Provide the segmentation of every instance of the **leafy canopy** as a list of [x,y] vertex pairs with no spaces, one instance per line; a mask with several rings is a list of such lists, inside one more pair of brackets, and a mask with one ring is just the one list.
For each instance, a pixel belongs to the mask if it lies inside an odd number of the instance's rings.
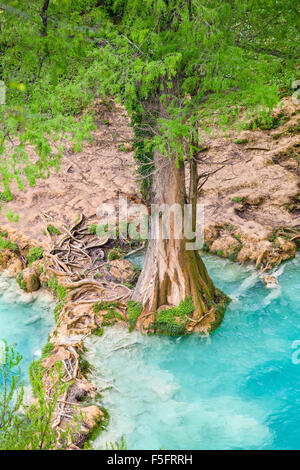
[[[195,135],[199,122],[205,131],[216,124],[227,126],[237,121],[241,113],[247,110],[263,113],[265,120],[281,95],[292,93],[292,83],[299,75],[296,66],[299,40],[298,11],[294,0],[151,0],[34,0],[30,2],[21,0],[6,2],[0,5],[0,46],[1,62],[0,75],[6,87],[6,104],[0,106],[0,168],[3,205],[12,198],[11,185],[14,180],[21,191],[27,182],[33,186],[37,179],[48,177],[51,166],[58,169],[65,139],[72,140],[74,151],[79,151],[84,140],[94,127],[92,111],[81,113],[97,96],[113,96],[125,103],[135,129],[137,158],[141,164],[139,173],[146,174],[145,157],[150,158],[154,147],[177,160],[183,158],[184,150],[182,143]],[[36,157],[28,153],[28,145],[33,146]]]

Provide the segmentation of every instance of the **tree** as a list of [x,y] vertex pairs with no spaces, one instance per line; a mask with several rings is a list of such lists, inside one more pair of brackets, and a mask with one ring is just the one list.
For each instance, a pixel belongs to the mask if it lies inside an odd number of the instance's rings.
[[[48,137],[63,131],[73,139],[86,137],[93,121],[87,117],[85,122],[74,123],[70,115],[78,108],[84,107],[95,95],[111,95],[122,101],[130,114],[135,134],[135,147],[143,193],[149,202],[172,205],[190,203],[193,209],[192,220],[195,229],[198,185],[198,166],[201,150],[200,132],[215,126],[231,126],[236,122],[241,122],[241,115],[249,121],[249,110],[257,117],[253,125],[272,125],[271,111],[280,98],[278,92],[289,94],[296,74],[296,38],[300,36],[297,21],[298,11],[292,0],[179,0],[123,0],[59,2],[33,2],[24,25],[17,27],[18,41],[14,44],[10,33],[6,33],[1,48],[4,52],[4,64],[2,76],[6,78],[13,73],[27,90],[25,112],[38,112],[38,118],[30,117],[19,133],[20,117],[10,117],[3,128],[3,142],[12,133],[17,134],[21,142],[16,153],[22,155],[25,165],[11,165],[8,155],[2,172],[5,197],[9,196],[9,182],[16,178],[22,187],[22,173],[31,179],[43,177],[49,165],[59,163],[50,148]],[[170,239],[150,240],[143,270],[132,298],[143,305],[143,311],[138,322],[153,321],[155,312],[162,306],[182,306],[186,299],[191,299],[193,304],[193,320],[198,321],[210,314],[216,324],[220,319],[226,299],[214,286],[197,251],[186,250],[186,239],[175,237],[173,219]],[[34,142],[40,158],[36,166],[26,160],[25,142]],[[21,91],[10,89],[11,99],[19,104]],[[5,21],[10,22],[15,15],[9,9],[5,9]],[[16,67],[15,62],[22,54],[26,67]],[[41,111],[50,114],[50,119],[41,119]],[[30,52],[26,51],[23,42],[30,42]],[[29,33],[34,35],[33,46],[27,37]],[[20,11],[24,14],[24,2],[20,2]],[[29,57],[34,57],[34,65],[29,64]],[[160,217],[156,223],[161,227],[162,221]],[[189,175],[189,185],[184,184]],[[181,313],[174,309],[174,316]]]

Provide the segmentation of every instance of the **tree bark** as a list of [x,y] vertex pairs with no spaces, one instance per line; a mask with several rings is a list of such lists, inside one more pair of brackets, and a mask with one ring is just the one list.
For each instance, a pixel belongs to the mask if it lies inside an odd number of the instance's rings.
[[[137,302],[142,303],[143,309],[136,326],[143,330],[149,327],[155,323],[155,314],[163,305],[165,309],[178,306],[180,302],[187,298],[192,298],[194,306],[194,311],[191,316],[191,325],[197,326],[198,331],[211,329],[211,323],[215,324],[221,321],[215,307],[220,301],[223,306],[225,297],[215,287],[198,252],[194,250],[186,250],[186,240],[183,235],[179,239],[174,226],[174,219],[171,215],[170,232],[170,239],[164,239],[162,235],[162,214],[156,220],[151,219],[152,225],[152,231],[159,228],[159,236],[156,240],[150,237],[148,249],[145,258],[144,266],[133,294],[132,299]],[[183,213],[184,204],[187,202],[185,186],[185,171],[184,162],[180,162],[178,169],[173,160],[160,156],[158,151],[154,151],[154,157],[155,169],[153,177],[152,190],[152,203],[160,205],[165,204],[169,206],[175,204],[179,205]],[[193,229],[196,224],[197,176],[197,164],[193,161],[190,166],[190,182],[189,199],[193,207]]]

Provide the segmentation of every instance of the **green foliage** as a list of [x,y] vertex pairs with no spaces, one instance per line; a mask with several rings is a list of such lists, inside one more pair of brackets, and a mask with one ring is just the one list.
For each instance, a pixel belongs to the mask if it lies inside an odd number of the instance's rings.
[[185,326],[188,321],[187,317],[193,313],[194,309],[194,305],[192,299],[186,297],[177,307],[173,307],[169,309],[160,311],[155,313],[155,323],[154,325],[156,334],[163,335],[179,336],[185,333]]
[[[158,0],[112,0],[97,3],[93,0],[50,1],[43,12],[41,0],[2,5],[0,33],[1,70],[0,75],[6,86],[6,104],[0,107],[0,150],[3,156],[0,166],[0,192],[3,205],[12,198],[11,189],[13,181],[23,191],[26,181],[31,185],[48,176],[51,168],[58,170],[65,140],[71,141],[74,151],[80,151],[85,138],[91,139],[91,131],[95,128],[93,110],[82,113],[97,96],[113,96],[124,102],[130,115],[135,137],[134,148],[143,195],[147,197],[153,169],[153,149],[158,148],[162,154],[175,159],[176,164],[192,151],[192,143],[186,153],[184,145],[192,141],[199,123],[202,131],[208,131],[216,124],[226,127],[238,122],[242,117],[254,128],[272,129],[284,121],[271,115],[271,110],[281,96],[293,93],[292,82],[299,78],[296,63],[299,38],[297,11],[293,0],[269,0],[265,2],[250,0],[208,0],[204,2],[193,0],[182,2]],[[28,153],[28,144],[33,147],[35,159]],[[8,217],[15,217],[8,211]]]
[[45,358],[50,356],[54,347],[54,344],[48,341],[43,348],[42,351],[41,359],[43,360]]
[[232,248],[232,252],[229,254],[228,258],[232,261],[236,261],[238,254],[242,247],[241,243],[240,245],[235,246]]
[[59,302],[58,302],[55,307],[54,310],[54,318],[56,325],[58,322],[59,316],[65,303],[65,301],[63,300]]
[[83,351],[77,350],[79,357],[79,369],[82,375],[85,377],[92,373],[93,369],[93,367],[88,361],[85,357]]
[[95,224],[93,224],[88,227],[88,231],[92,234],[96,234],[96,231],[98,226]]
[[131,332],[133,330],[140,315],[143,309],[143,305],[132,300],[129,300],[128,303],[128,318],[129,328]]
[[257,117],[253,120],[249,124],[244,127],[254,130],[258,128],[259,128],[263,130],[269,130],[274,129],[284,124],[286,119],[284,115],[282,114],[277,115],[279,116],[273,116],[269,113],[265,111],[260,114],[261,115]]
[[103,321],[102,325],[104,326],[108,326],[114,324],[117,319],[121,321],[124,321],[123,317],[120,314],[116,309],[117,308],[117,304],[113,302],[107,302],[105,301],[101,302],[97,301],[94,305],[94,311],[95,313],[99,313],[101,311],[105,311],[107,312],[103,314]]
[[205,242],[204,241],[202,248],[201,247],[202,251],[207,252],[209,252],[209,245]]
[[47,226],[47,229],[50,234],[56,235],[60,235],[61,233],[56,227],[50,224],[50,225]]
[[116,308],[117,306],[117,304],[113,302],[109,302],[105,301],[102,302],[96,301],[94,305],[94,312],[97,313],[104,310],[108,310],[112,308]]
[[0,234],[0,251],[2,251],[6,249],[10,250],[16,253],[20,252],[19,251],[19,248],[17,244],[12,242],[2,234]]
[[[65,449],[73,439],[77,429],[75,425],[72,431],[68,425],[65,430],[55,431],[52,427],[55,409],[57,405],[59,397],[65,392],[67,385],[62,382],[63,371],[59,363],[53,372],[50,372],[49,379],[52,383],[52,400],[48,399],[42,383],[42,378],[43,370],[41,365],[41,361],[35,361],[31,366],[30,371],[30,375],[34,396],[38,399],[33,403],[28,405],[24,403],[24,393],[23,384],[20,378],[20,364],[22,357],[10,347],[6,343],[5,348],[5,357],[6,361],[4,364],[0,363],[1,378],[0,385],[0,450],[52,450],[55,448]],[[48,354],[51,348],[47,345],[43,354]]]
[[48,282],[48,286],[56,295],[61,302],[64,302],[66,298],[67,294],[67,291],[65,287],[58,283],[56,276],[55,276],[50,280]]
[[236,197],[232,198],[232,201],[238,203],[239,203],[243,202],[244,198],[242,197]]
[[105,329],[101,327],[101,328],[99,327],[95,329],[95,331],[94,329],[92,333],[97,336],[99,337],[103,336],[104,330]]
[[85,450],[92,449],[92,442],[100,435],[102,431],[107,429],[108,426],[110,421],[110,417],[109,413],[106,408],[105,408],[101,406],[100,409],[103,413],[104,415],[104,419],[100,418],[98,423],[96,425],[91,431],[87,437],[87,440],[85,441],[84,448]]
[[127,450],[127,444],[125,439],[123,435],[120,440],[120,441],[111,442],[107,442],[106,445],[106,450]]
[[107,259],[110,261],[117,259],[120,259],[122,256],[122,254],[119,248],[117,247],[113,247],[108,253]]
[[36,261],[42,258],[43,256],[43,250],[42,248],[38,246],[30,249],[27,257],[29,264],[31,264]]
[[20,288],[26,292],[27,290],[27,286],[25,281],[24,281],[22,272],[18,273],[16,280]]

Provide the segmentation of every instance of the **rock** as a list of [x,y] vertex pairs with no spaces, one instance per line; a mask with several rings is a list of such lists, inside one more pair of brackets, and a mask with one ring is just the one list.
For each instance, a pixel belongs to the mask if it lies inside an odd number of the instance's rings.
[[0,268],[3,270],[7,268],[8,263],[11,258],[11,252],[8,250],[6,249],[0,252]]
[[279,286],[279,285],[278,281],[276,277],[271,275],[267,275],[263,277],[262,280],[268,289],[269,288],[278,288]]
[[215,252],[220,256],[228,257],[233,253],[240,248],[240,244],[238,240],[229,234],[225,234],[221,236],[222,237],[216,239],[211,246],[211,251]]
[[71,353],[65,347],[61,346],[62,347],[55,347],[51,355],[43,360],[41,365],[45,368],[50,368],[57,362],[63,361],[71,358]]
[[28,267],[22,271],[20,278],[21,278],[21,282],[19,284],[21,288],[27,292],[33,292],[38,290],[40,286],[39,276],[38,275],[35,269],[31,267]]
[[68,394],[69,401],[75,402],[76,401],[83,401],[83,399],[90,398],[95,398],[95,397],[97,393],[97,387],[89,382],[88,381],[88,380],[83,377],[81,379],[77,378],[75,382],[70,386]]
[[85,407],[80,409],[80,413],[82,417],[83,424],[80,431],[84,433],[89,433],[89,431],[95,427],[98,423],[104,419],[104,413],[100,410],[98,406],[94,405],[90,405],[92,406]]
[[280,255],[281,253],[282,260],[286,260],[291,258],[295,256],[296,252],[296,244],[292,241],[289,240],[282,237],[278,237],[277,240],[277,241],[279,244],[281,251]]
[[23,268],[23,264],[21,260],[18,258],[12,258],[12,259],[8,261],[7,268],[10,275],[15,277],[21,272]]
[[135,279],[136,275],[136,271],[133,265],[128,260],[124,259],[118,259],[110,261],[110,274],[120,281],[121,282],[131,282]]

